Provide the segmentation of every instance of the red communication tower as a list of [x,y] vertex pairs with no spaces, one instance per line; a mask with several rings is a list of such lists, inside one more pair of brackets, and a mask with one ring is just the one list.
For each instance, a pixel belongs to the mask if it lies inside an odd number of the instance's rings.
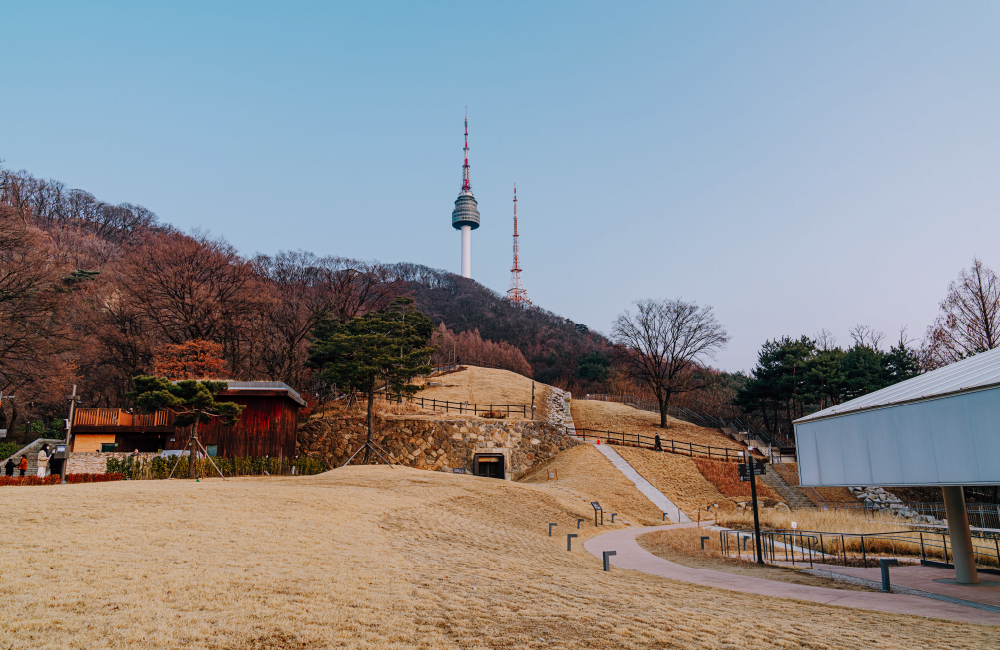
[[527,298],[527,294],[522,282],[519,258],[517,208],[516,183],[514,189],[514,224],[513,247],[513,266],[511,270],[512,275],[509,289],[506,295],[509,300],[516,305],[523,306],[527,306],[531,305],[531,301]]

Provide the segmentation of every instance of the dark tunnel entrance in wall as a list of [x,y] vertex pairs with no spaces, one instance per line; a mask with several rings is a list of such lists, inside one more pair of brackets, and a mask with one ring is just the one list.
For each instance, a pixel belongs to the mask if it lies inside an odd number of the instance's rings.
[[475,454],[473,461],[473,475],[491,478],[504,479],[505,475],[504,456],[499,454]]

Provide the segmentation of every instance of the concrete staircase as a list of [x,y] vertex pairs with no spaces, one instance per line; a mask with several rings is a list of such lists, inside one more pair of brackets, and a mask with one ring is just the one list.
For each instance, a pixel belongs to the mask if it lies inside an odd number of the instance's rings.
[[[27,446],[19,450],[11,456],[0,461],[0,473],[6,474],[5,466],[8,458],[12,458],[16,466],[19,463],[22,455],[27,455],[28,465],[25,476],[37,476],[37,468],[38,454],[44,444],[48,444],[50,448],[49,453],[53,452],[57,444],[64,444],[65,440],[61,439],[46,439],[42,438],[36,440]],[[20,475],[19,470],[15,468],[14,473],[15,477]]]
[[790,509],[794,510],[799,509],[816,509],[815,505],[800,487],[791,485],[786,481],[777,473],[773,471],[768,467],[767,473],[761,476],[762,482],[775,490],[778,494],[780,499],[786,503]]

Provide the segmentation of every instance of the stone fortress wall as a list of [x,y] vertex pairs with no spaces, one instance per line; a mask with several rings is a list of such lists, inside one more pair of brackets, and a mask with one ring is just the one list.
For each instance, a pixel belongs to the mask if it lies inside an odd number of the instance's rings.
[[[564,427],[547,422],[524,420],[510,421],[401,419],[376,420],[373,440],[388,452],[391,462],[418,468],[449,472],[457,468],[472,472],[475,454],[498,454],[504,457],[506,479],[513,480],[520,478],[533,466],[554,456],[561,451],[582,443],[566,433]],[[309,421],[299,427],[297,450],[300,455],[323,461],[332,468],[342,465],[365,441],[367,430],[365,418],[341,418]]]

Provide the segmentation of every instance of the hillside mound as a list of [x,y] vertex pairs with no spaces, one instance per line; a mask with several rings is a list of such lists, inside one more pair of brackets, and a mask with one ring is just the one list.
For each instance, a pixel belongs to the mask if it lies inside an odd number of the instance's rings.
[[[425,387],[416,394],[415,400],[439,400],[476,405],[481,409],[487,409],[494,405],[527,405],[527,410],[510,413],[510,418],[519,419],[523,417],[530,418],[530,406],[532,402],[532,379],[507,370],[468,366],[462,366],[459,371],[441,374],[416,381]],[[550,388],[545,384],[534,382],[535,390],[535,402],[539,410],[543,409]]]
[[[6,516],[18,525],[0,528],[0,570],[4,577],[0,607],[0,643],[3,647],[137,649],[174,647],[290,650],[294,648],[559,648],[771,647],[916,649],[994,647],[997,628],[722,591],[616,568],[606,573],[581,543],[595,528],[576,529],[575,519],[591,508],[555,488],[396,467],[367,466],[339,469],[318,476],[191,481],[146,481],[4,489]],[[581,534],[567,553],[565,534]],[[558,524],[552,537],[547,535],[549,521]]]
[[693,443],[737,450],[746,449],[741,445],[718,430],[699,426],[668,416],[668,429],[659,428],[660,418],[659,414],[618,403],[584,400],[573,400],[571,405],[574,422],[577,428],[584,428],[638,434],[652,438],[659,434],[664,441],[673,440],[686,443]]
[[728,508],[730,502],[713,483],[707,480],[699,470],[694,460],[690,457],[640,448],[617,445],[613,448],[642,476],[693,519],[697,519],[696,512],[700,509],[704,513],[702,518],[707,519],[706,505],[718,503]]
[[[616,512],[624,520],[634,525],[654,525],[662,522],[662,512],[646,497],[604,456],[591,445],[585,444],[565,450],[547,462],[529,470],[520,482],[552,485],[565,487],[590,500],[598,501],[606,513]],[[559,480],[549,480],[548,476],[551,471],[555,471]]]

